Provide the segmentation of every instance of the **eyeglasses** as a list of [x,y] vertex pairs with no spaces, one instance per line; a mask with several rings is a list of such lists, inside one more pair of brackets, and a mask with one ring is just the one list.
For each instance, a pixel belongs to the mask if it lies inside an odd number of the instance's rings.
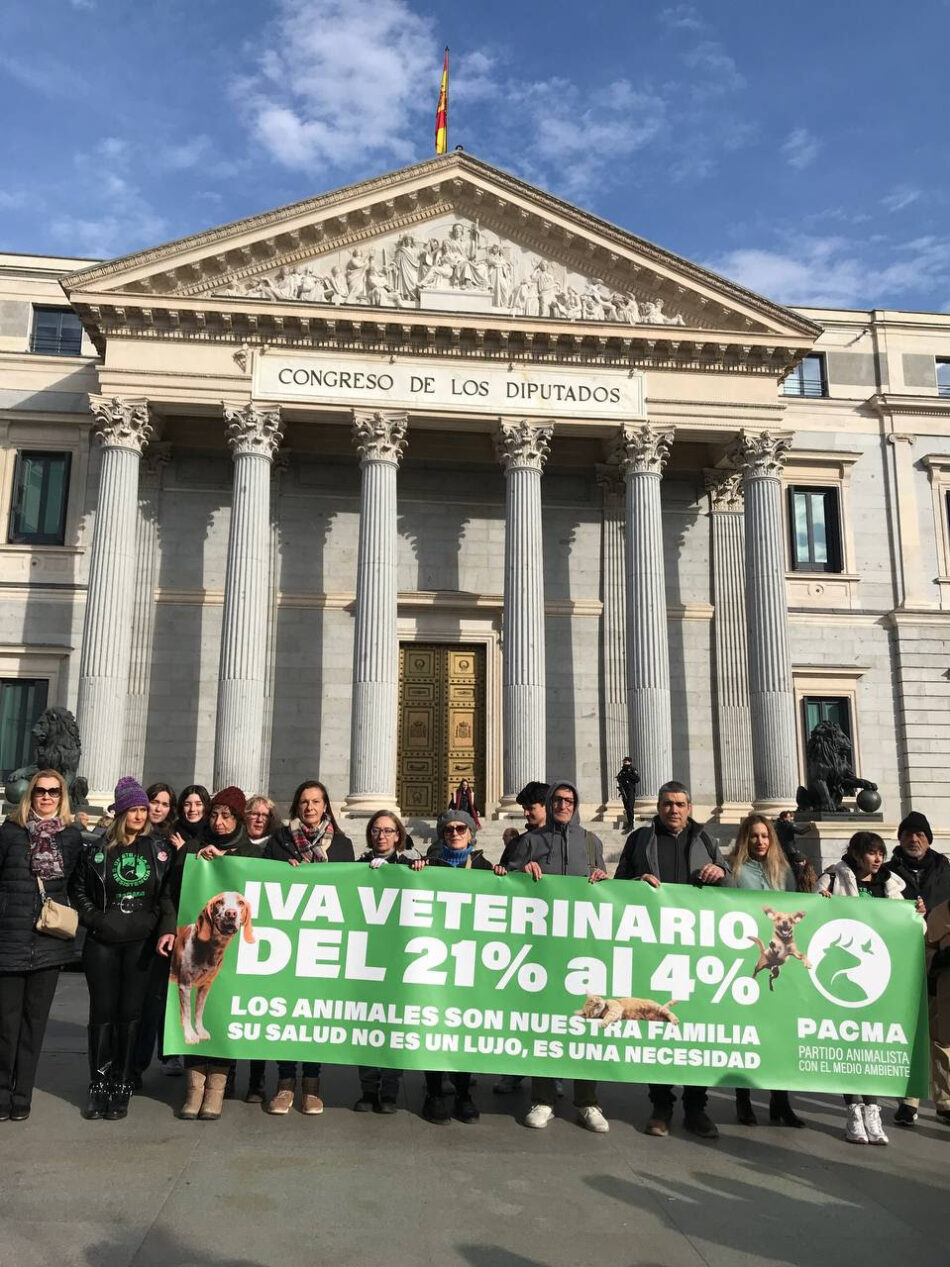
[[398,830],[393,827],[375,827],[375,826],[370,829],[370,834],[374,836],[391,835],[398,835]]
[[266,810],[254,810],[247,813],[246,817],[251,818],[267,818],[270,813]]
[[32,794],[37,797],[52,797],[57,798],[61,797],[61,791],[58,786],[50,787],[35,786]]
[[575,804],[575,799],[571,797],[564,797],[556,796],[552,798],[552,804],[555,805],[571,806]]
[[443,830],[445,835],[460,835],[469,830],[465,825],[459,824],[447,824]]

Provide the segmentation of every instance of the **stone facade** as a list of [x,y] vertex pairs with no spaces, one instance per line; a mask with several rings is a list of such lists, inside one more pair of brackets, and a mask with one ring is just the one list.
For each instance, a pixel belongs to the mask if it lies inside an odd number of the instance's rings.
[[[18,452],[44,448],[72,455],[63,545],[0,544],[0,665],[4,679],[46,678],[51,702],[79,708],[97,793],[121,772],[182,783],[232,777],[285,803],[301,776],[317,774],[349,808],[394,798],[393,651],[401,641],[473,643],[486,648],[485,810],[500,813],[524,774],[576,777],[586,817],[617,817],[616,766],[629,748],[651,785],[672,776],[690,784],[698,811],[733,821],[752,804],[788,804],[803,773],[803,698],[848,700],[858,773],[881,784],[887,831],[912,804],[950,838],[950,400],[938,395],[935,363],[950,356],[950,316],[935,314],[782,309],[463,155],[451,155],[293,207],[108,264],[0,255],[0,511],[9,522]],[[472,401],[392,402],[405,423],[397,453],[354,450],[352,399],[263,398],[257,388],[284,349],[295,358],[332,351],[338,365],[455,369],[474,380],[480,364],[503,367],[527,384],[550,371],[606,383],[625,366],[643,401],[628,417],[553,400],[494,413]],[[328,288],[292,294],[288,278],[326,277],[358,247],[381,268],[392,257],[372,243],[424,238],[427,219],[451,245],[453,224],[478,220],[488,235],[471,269],[440,248],[436,258],[457,268],[383,306],[370,301],[370,277],[351,304]],[[840,568],[828,572],[791,567],[788,487],[833,490],[840,513]],[[63,290],[84,324],[79,356],[30,352],[35,307],[67,307]],[[143,453],[98,442],[104,409],[134,414],[137,401],[148,416]],[[542,297],[507,307],[504,285],[484,300],[490,249],[495,272],[505,251]],[[784,395],[779,383],[804,356],[822,356],[825,394],[815,398]],[[587,312],[563,306],[570,279],[586,279]],[[234,437],[235,418],[250,418],[264,448]],[[381,409],[380,393],[368,388],[356,418]],[[551,258],[562,292],[533,264]],[[533,458],[517,429],[544,437]],[[759,450],[767,433],[775,461],[765,470]]]

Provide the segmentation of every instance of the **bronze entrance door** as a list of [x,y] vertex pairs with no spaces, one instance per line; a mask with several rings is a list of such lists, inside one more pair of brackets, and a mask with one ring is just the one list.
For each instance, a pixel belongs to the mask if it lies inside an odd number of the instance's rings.
[[434,818],[444,810],[462,777],[474,784],[476,804],[484,812],[485,742],[485,647],[419,643],[401,643],[400,652],[397,800],[405,815]]

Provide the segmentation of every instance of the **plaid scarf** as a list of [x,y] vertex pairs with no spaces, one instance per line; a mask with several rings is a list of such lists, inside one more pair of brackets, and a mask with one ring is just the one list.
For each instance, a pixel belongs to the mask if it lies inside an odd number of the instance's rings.
[[321,842],[326,838],[328,846],[334,830],[331,820],[326,815],[314,829],[307,829],[300,819],[290,820],[289,829],[293,844],[302,861],[310,863],[328,862],[328,855]]
[[31,873],[34,877],[44,880],[61,879],[64,874],[62,854],[56,837],[64,828],[64,823],[60,817],[41,818],[31,809],[28,816],[26,827],[30,839],[29,864]]

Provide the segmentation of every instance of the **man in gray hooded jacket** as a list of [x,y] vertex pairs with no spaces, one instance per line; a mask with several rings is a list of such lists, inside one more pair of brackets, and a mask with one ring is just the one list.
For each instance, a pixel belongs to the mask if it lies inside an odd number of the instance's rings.
[[[527,832],[514,842],[508,864],[509,871],[521,871],[538,881],[544,876],[585,876],[592,883],[608,878],[605,870],[602,843],[598,837],[581,827],[578,813],[579,797],[576,786],[563,780],[551,783],[546,804],[546,826]],[[609,1125],[597,1102],[595,1081],[574,1080],[574,1102],[580,1123],[588,1129],[600,1133],[608,1132]],[[554,1115],[556,1083],[554,1078],[534,1077],[532,1081],[532,1104],[524,1125],[537,1129],[545,1127]]]

